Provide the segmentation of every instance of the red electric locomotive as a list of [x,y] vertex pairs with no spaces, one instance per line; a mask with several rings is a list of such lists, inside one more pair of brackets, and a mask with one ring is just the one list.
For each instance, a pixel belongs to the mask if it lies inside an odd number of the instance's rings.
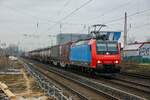
[[[91,72],[91,68],[93,72],[108,73],[115,73],[120,71],[120,67],[119,65],[121,61],[121,54],[120,50],[121,46],[118,42],[116,38],[116,41],[113,37],[113,39],[109,39],[112,37],[108,34],[104,34],[101,32],[100,31],[101,27],[103,27],[103,25],[99,25],[99,24],[97,25],[93,25],[93,26],[95,30],[93,31],[91,31],[91,38],[83,40],[80,40],[72,44],[71,48],[70,59],[71,64],[76,65],[80,67],[81,66],[86,69],[89,69]],[[98,26],[99,28],[99,29],[97,28]],[[99,30],[96,30],[97,29]]]
[[90,39],[88,40],[83,40],[73,43],[71,47],[70,54],[70,61],[71,65],[75,65],[79,67],[81,67],[81,66],[87,70],[101,73],[115,73],[120,71],[120,69],[119,65],[121,61],[120,45],[119,44],[117,41],[113,41],[94,39]]
[[95,69],[100,72],[118,72],[120,69],[119,65],[121,61],[121,57],[120,48],[121,48],[120,44],[116,41],[104,41],[93,39],[91,39],[89,43],[91,46],[91,51],[92,55],[91,60],[91,65],[89,65],[93,68],[91,69]]

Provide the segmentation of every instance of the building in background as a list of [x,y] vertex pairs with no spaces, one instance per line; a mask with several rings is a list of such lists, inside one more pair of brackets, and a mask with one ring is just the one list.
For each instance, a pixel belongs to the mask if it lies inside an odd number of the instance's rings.
[[123,50],[123,59],[126,61],[132,61],[146,63],[150,63],[150,42],[144,42],[140,43],[135,43],[127,45]]
[[[58,34],[56,37],[56,44],[61,44],[71,41],[75,41],[83,39],[88,39],[92,37],[92,35],[90,34],[86,34],[72,33],[60,33],[62,34]],[[111,31],[101,31],[100,34],[105,35],[107,35],[109,40],[114,40],[118,41],[121,35],[121,32]]]
[[61,44],[66,43],[70,41],[76,41],[81,39],[85,39],[89,38],[89,35],[87,34],[71,33],[60,33],[62,34],[58,34],[56,38],[56,42],[57,44]]

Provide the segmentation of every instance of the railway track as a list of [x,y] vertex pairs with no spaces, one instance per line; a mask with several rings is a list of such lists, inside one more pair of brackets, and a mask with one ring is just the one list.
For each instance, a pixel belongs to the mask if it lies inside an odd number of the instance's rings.
[[150,80],[150,76],[142,74],[135,73],[127,72],[123,72],[123,71],[119,73],[126,76],[134,77],[138,78],[137,77],[142,79],[146,79]]
[[[148,98],[149,100],[150,96],[150,80],[149,80],[146,78],[143,79],[142,77],[142,79],[137,77],[126,76],[121,74],[119,74],[116,76],[110,77],[102,75],[98,75],[95,77],[91,79],[96,82],[102,83],[116,88],[121,90],[126,91],[133,94],[138,95],[144,98]],[[77,73],[85,77],[91,78],[90,76],[85,73],[82,73],[71,70],[68,70],[74,73]]]
[[[43,73],[45,69],[46,70],[52,73],[54,73],[68,80],[74,81],[74,82],[79,84],[83,86],[81,87],[85,87],[92,90],[92,91],[96,91],[95,92],[102,95],[103,93],[103,97],[105,95],[106,97],[110,99],[110,98],[113,99],[121,99],[125,100],[123,99],[131,100],[133,99],[138,100],[142,100],[146,98],[143,98],[136,95],[131,94],[118,89],[112,87],[101,83],[97,82],[81,76],[77,75],[73,73],[68,72],[61,69],[53,68],[55,67],[50,67],[46,65],[42,65],[44,64],[41,65],[43,66],[42,69],[40,69],[42,67],[38,67],[40,71],[41,70],[43,70]],[[36,66],[40,66],[38,65],[37,63]],[[83,97],[87,97],[89,96],[85,96]],[[33,68],[33,65],[32,66]]]
[[[95,76],[93,81],[94,81],[102,83],[107,84],[113,87],[126,91],[136,95],[138,95],[142,97],[150,99],[150,77],[145,75],[136,74],[132,73],[119,73],[117,76],[113,76],[108,78],[108,76],[106,76],[98,74],[97,74],[96,78]],[[77,73],[83,76],[87,77],[87,75],[85,72],[84,74],[79,72]],[[76,73],[76,71],[70,70],[68,70],[74,73]]]
[[[107,84],[113,87],[117,88],[121,90],[126,91],[133,94],[141,96],[141,97],[150,99],[150,82],[149,77],[145,76],[145,75],[142,77],[138,77],[135,75],[134,77],[134,74],[129,75],[124,74],[120,73],[122,74],[119,74],[116,76],[111,77],[111,78],[107,76],[102,75],[102,76],[100,75],[96,75],[98,76],[94,77],[93,81],[99,82],[105,84]],[[91,78],[90,76],[85,73],[78,72],[73,70],[68,70],[74,73],[79,74],[86,77]]]
[[144,79],[139,78],[137,77],[133,77],[121,75],[118,76],[114,78],[116,80],[113,82],[119,82],[117,83],[121,82],[119,83],[124,83],[124,85],[126,85],[131,88],[137,89],[138,91],[142,91],[146,93],[150,94],[150,80],[144,78]]
[[102,84],[106,84],[113,87],[127,92],[130,93],[137,95],[141,97],[149,99],[150,98],[150,94],[149,96],[150,92],[150,88],[149,85],[145,84],[137,83],[129,80],[123,79],[117,78],[119,79],[116,78],[112,79],[98,78],[96,79],[94,79],[94,81],[104,83]]
[[46,76],[50,79],[54,81],[58,84],[64,87],[68,90],[69,88],[69,91],[73,92],[73,100],[79,100],[77,99],[82,100],[106,100],[110,99],[117,100],[119,99],[112,96],[104,94],[94,90],[94,89],[89,88],[88,89],[86,85],[82,83],[82,84],[78,82],[72,78],[70,78],[61,74],[60,73],[53,70],[49,70],[49,67],[48,69],[45,67],[40,68],[42,67],[38,65],[40,64],[38,64],[28,63],[28,67],[29,66],[36,69],[42,73],[42,74]]
[[146,98],[149,100],[150,98],[150,80],[148,78],[144,78],[144,79],[140,77],[139,79],[139,77],[135,77],[134,75],[134,77],[126,75],[119,74],[116,76],[112,76],[114,77],[109,78],[105,76],[105,79],[103,75],[99,75],[95,77],[96,78],[92,80],[98,82],[105,84],[116,88],[127,92],[130,93],[137,95],[141,97]]

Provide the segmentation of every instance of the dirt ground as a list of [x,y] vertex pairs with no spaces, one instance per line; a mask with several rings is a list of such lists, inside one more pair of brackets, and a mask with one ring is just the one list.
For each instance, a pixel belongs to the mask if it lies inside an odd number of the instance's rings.
[[7,69],[17,69],[18,72],[19,70],[19,74],[15,74],[15,71],[14,73],[13,71],[14,74],[0,74],[0,81],[6,84],[12,92],[13,93],[17,96],[17,100],[53,100],[44,95],[44,93],[33,78],[31,77],[23,67],[24,66],[17,61],[11,61],[6,58],[0,58],[0,72],[9,72],[7,71],[11,72]]

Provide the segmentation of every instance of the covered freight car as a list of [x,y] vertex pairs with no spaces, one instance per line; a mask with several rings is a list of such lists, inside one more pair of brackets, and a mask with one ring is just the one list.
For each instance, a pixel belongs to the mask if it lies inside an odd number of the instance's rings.
[[69,65],[70,63],[70,57],[69,59],[70,55],[70,48],[72,44],[72,42],[68,42],[68,43],[60,45],[59,49],[60,53],[60,66],[65,67]]
[[55,61],[59,60],[59,54],[60,56],[59,51],[59,45],[55,45],[57,46],[52,46],[50,50],[51,50],[51,57],[50,55],[51,59],[51,60],[55,60]]
[[28,52],[28,57],[42,62],[49,62],[50,60],[50,56],[51,52],[50,48],[42,48],[44,49],[39,49]]
[[50,62],[51,51],[50,48],[43,48],[45,49],[41,49],[39,52],[41,61],[44,62]]
[[73,42],[68,42],[68,43],[60,45],[58,45],[51,47],[50,51],[51,49],[51,54],[50,58],[52,61],[54,65],[59,65],[63,67],[68,66],[66,65],[70,64],[69,55],[70,57],[70,47],[72,43]]

